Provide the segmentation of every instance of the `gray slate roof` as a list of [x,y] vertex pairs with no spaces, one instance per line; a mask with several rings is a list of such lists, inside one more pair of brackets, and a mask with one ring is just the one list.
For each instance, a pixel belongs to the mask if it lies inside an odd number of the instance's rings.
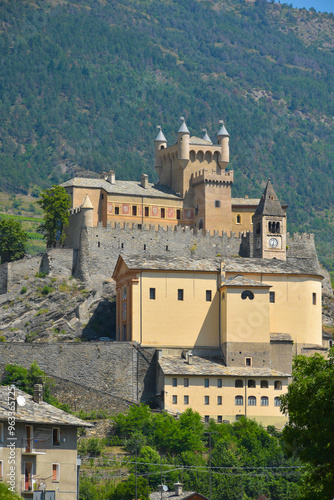
[[[180,495],[176,495],[174,491],[170,491],[166,492],[158,492],[154,492],[149,495],[150,500],[161,500],[161,498],[164,500],[186,500],[190,497],[196,493],[194,492],[184,492]],[[203,498],[207,498],[201,495],[199,495]]]
[[251,287],[259,287],[268,288],[272,286],[270,285],[249,279],[248,278],[241,275],[237,275],[233,277],[228,279],[224,282],[222,286],[229,286],[234,287],[232,286]]
[[290,334],[286,333],[270,333],[270,341],[275,341],[280,342],[284,341],[285,342],[287,341],[292,342],[292,338]]
[[204,138],[200,138],[196,136],[192,136],[189,140],[189,144],[196,145],[204,145],[209,146],[207,145],[212,145],[212,143],[209,139],[209,141]]
[[[33,397],[21,390],[16,388],[16,397],[21,395],[21,400],[26,404],[22,405],[17,404],[17,411],[15,415],[16,422],[23,422],[44,424],[83,427],[92,427],[92,425],[45,402],[37,403],[33,401]],[[8,386],[0,386],[0,421],[8,420],[8,412],[10,411],[8,399]]]
[[132,181],[126,181],[116,180],[114,185],[103,179],[81,178],[75,177],[61,184],[64,187],[72,187],[91,188],[104,189],[109,194],[132,195],[138,196],[153,197],[176,199],[180,200],[182,198],[166,185],[162,185],[149,183],[147,188],[143,188],[140,182]]
[[226,367],[220,359],[207,359],[196,356],[192,356],[192,364],[188,364],[187,360],[184,359],[179,356],[165,355],[158,361],[160,366],[160,367],[165,375],[202,375],[223,376],[270,377],[289,377],[290,374],[264,367],[263,368],[243,367]]
[[255,206],[259,205],[260,199],[256,198],[257,199],[249,198],[232,198],[231,200],[232,206],[246,206],[250,205]]
[[277,196],[269,178],[267,184],[258,206],[255,212],[255,215],[284,216],[286,215]]
[[[128,255],[124,253],[122,257],[130,269],[160,270],[191,271],[220,272],[220,266],[221,258],[201,259],[192,259],[188,257],[179,257],[171,256],[167,258],[164,256],[152,256]],[[238,274],[247,273],[276,274],[292,274],[303,275],[308,274],[322,277],[316,272],[307,272],[291,265],[284,261],[277,259],[243,258],[227,258],[222,260],[225,266],[225,271]]]

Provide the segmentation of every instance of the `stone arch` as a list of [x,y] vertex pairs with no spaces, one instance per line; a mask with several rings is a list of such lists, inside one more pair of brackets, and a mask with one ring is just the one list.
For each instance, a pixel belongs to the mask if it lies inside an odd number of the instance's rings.
[[193,162],[196,160],[196,154],[194,150],[191,150],[190,153],[190,161]]
[[204,155],[203,151],[198,151],[197,154],[197,159],[199,162],[203,162],[204,160]]

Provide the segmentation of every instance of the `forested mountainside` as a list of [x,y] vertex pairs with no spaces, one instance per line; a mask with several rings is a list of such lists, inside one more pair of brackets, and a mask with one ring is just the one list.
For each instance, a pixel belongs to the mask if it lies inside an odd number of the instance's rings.
[[204,126],[213,140],[218,130],[218,120],[223,118],[231,137],[231,167],[235,170],[234,196],[260,196],[266,178],[270,176],[281,200],[289,204],[289,230],[315,231],[322,262],[334,271],[333,201],[334,139],[333,127],[334,19],[333,14],[319,14],[261,0],[251,2],[244,0],[72,0],[31,0],[21,1],[3,0],[0,5],[0,38],[1,64],[0,87],[0,188],[10,192],[27,193],[38,186],[44,188],[73,176],[113,169],[118,179],[139,179],[142,172],[147,172],[152,180],[156,180],[153,161],[153,140],[156,134],[156,125],[161,124],[169,143],[174,142],[180,115],[185,116],[192,135],[201,135]]

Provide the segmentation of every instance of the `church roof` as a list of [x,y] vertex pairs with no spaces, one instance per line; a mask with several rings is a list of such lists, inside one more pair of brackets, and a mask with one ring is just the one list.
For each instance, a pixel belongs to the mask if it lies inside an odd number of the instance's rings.
[[282,372],[269,368],[263,367],[259,368],[249,367],[228,367],[224,365],[221,359],[217,358],[206,359],[198,356],[192,356],[192,362],[190,365],[188,361],[180,356],[167,355],[163,355],[159,362],[160,367],[165,375],[209,375],[218,376],[263,377],[289,377],[290,374]]
[[277,196],[269,178],[267,184],[258,206],[255,212],[255,215],[282,216],[286,215]]
[[180,196],[167,186],[163,185],[148,183],[148,188],[143,188],[140,182],[132,181],[126,181],[116,180],[114,184],[111,183],[103,179],[83,178],[75,177],[61,184],[64,187],[93,188],[104,189],[109,194],[131,195],[138,196],[152,197],[165,198],[180,199]]

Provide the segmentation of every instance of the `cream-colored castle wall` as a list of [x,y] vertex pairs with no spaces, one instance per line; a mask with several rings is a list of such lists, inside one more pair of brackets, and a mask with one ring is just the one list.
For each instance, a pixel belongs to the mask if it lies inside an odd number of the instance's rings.
[[[140,284],[133,286],[133,340],[141,342],[143,346],[158,346],[188,347],[196,346],[215,347],[219,346],[219,295],[217,291],[217,273],[202,273],[172,272],[166,273],[155,271],[142,271],[140,277]],[[149,297],[150,288],[156,288],[156,299],[152,301]],[[178,301],[178,289],[184,289],[184,301]],[[206,301],[206,290],[212,290],[212,302]]]
[[[217,185],[205,185],[205,219],[204,226],[206,230],[231,231],[232,227],[231,212],[231,184],[219,184]],[[220,207],[215,207],[215,202],[216,200],[220,202]]]
[[[191,408],[199,413],[202,417],[207,416],[216,420],[219,415],[224,420],[235,421],[237,416],[244,415],[265,425],[274,425],[281,429],[287,421],[287,418],[280,412],[280,408],[274,404],[275,397],[280,396],[287,392],[288,382],[288,377],[241,377],[196,375],[191,376],[187,375],[183,376],[177,375],[166,375],[164,378],[164,389],[165,393],[164,406],[165,409],[172,412],[184,412],[187,408]],[[239,395],[243,396],[243,406],[235,405],[235,397]],[[266,396],[270,399],[268,406],[261,406],[261,396]],[[256,405],[252,406],[248,405],[248,396],[256,396]],[[235,379],[243,380],[243,388],[235,388]],[[256,388],[248,388],[248,379],[255,380]],[[261,388],[261,380],[268,381],[268,388]],[[275,389],[275,381],[281,381],[281,389]],[[189,386],[184,388],[184,378],[189,378]],[[184,395],[189,396],[189,404],[184,404]],[[209,387],[204,387],[204,379],[209,379]],[[173,387],[173,378],[177,378],[177,387]],[[218,379],[222,379],[222,388],[218,387]],[[218,396],[222,396],[222,405],[218,404]],[[205,396],[209,396],[209,404],[205,404]],[[173,396],[177,396],[177,404],[173,403]]]
[[[236,233],[249,231],[253,232],[253,225],[252,218],[254,214],[256,207],[232,207],[232,213],[231,217],[232,221],[232,231],[235,231]],[[237,216],[240,215],[241,221],[239,224],[237,221]]]
[[[246,287],[242,288],[223,287],[224,298],[222,301],[222,342],[234,342],[269,343],[270,339],[269,293],[267,288]],[[241,293],[247,288],[254,293],[254,300],[247,298],[244,301],[241,297]]]
[[103,220],[102,217],[101,202],[104,200],[101,200],[101,192],[100,188],[91,188],[71,187],[65,189],[71,197],[72,201],[72,208],[75,208],[81,206],[87,193],[94,208],[93,215],[93,223],[96,227],[98,222]]

